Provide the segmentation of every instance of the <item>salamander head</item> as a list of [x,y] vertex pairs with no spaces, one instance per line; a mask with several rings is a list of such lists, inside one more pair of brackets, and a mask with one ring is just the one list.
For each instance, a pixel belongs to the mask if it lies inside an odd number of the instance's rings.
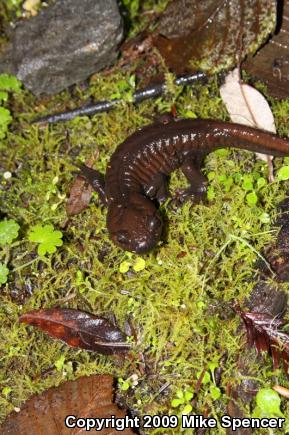
[[125,250],[140,254],[145,253],[153,249],[161,238],[162,230],[162,220],[160,215],[153,202],[143,196],[139,196],[138,200],[133,202],[129,202],[126,204],[116,204],[114,203],[109,205],[107,219],[107,226],[110,236],[110,237],[115,244]]

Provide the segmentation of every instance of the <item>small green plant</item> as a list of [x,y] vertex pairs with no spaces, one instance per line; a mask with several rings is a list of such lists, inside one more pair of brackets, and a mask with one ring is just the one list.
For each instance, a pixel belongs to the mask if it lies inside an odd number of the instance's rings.
[[65,355],[61,355],[55,362],[54,364],[58,372],[62,372],[65,377],[68,374],[72,374],[73,372],[72,363],[71,361],[67,361],[66,363],[66,359]]
[[140,1],[138,0],[123,0],[123,3],[127,10],[129,15],[130,20],[132,20],[137,16],[140,4]]
[[0,88],[2,91],[11,92],[19,92],[21,88],[21,82],[14,76],[13,76],[6,74],[1,74],[0,77]]
[[62,236],[62,232],[58,230],[54,230],[53,225],[49,224],[43,226],[38,224],[30,228],[28,236],[29,240],[39,244],[37,251],[40,256],[45,256],[46,253],[52,254],[52,253],[56,252],[56,248],[63,245]]
[[21,15],[21,6],[23,2],[23,0],[7,0],[5,3],[5,7],[8,11],[8,12],[12,14],[11,19],[14,14],[18,17],[22,16]]
[[9,270],[6,266],[5,264],[0,263],[0,284],[5,284],[7,281]]
[[96,291],[93,288],[88,275],[86,278],[81,270],[76,271],[76,275],[75,284],[78,288],[79,293],[81,294],[87,291]]
[[[215,370],[218,366],[218,361],[214,360],[208,363],[208,370],[205,371],[202,378],[201,384],[208,384],[209,388],[210,395],[214,401],[221,397],[221,391],[217,385],[216,386],[215,374],[214,376]],[[202,372],[198,372],[197,375],[198,379],[202,376]]]
[[126,391],[131,388],[134,388],[138,383],[138,377],[135,373],[128,378],[126,379],[120,378],[122,377],[118,378],[118,385],[120,390],[122,391]]
[[18,237],[19,226],[16,221],[15,221],[11,219],[9,220],[4,220],[0,222],[0,245],[3,246],[7,245],[11,245],[12,241]]
[[[0,74],[0,103],[6,102],[8,99],[8,92],[14,92],[16,93],[20,91],[21,84],[16,77],[6,74]],[[12,117],[10,111],[4,107],[0,106],[0,139],[3,139],[6,135],[9,125],[12,121]]]
[[263,388],[259,390],[256,396],[256,406],[253,412],[253,417],[258,418],[269,418],[284,417],[284,414],[280,411],[281,400],[277,392],[269,388]]
[[134,98],[133,99],[133,94],[135,91],[136,84],[135,81],[135,75],[131,75],[128,79],[129,80],[125,80],[123,79],[118,81],[115,85],[116,88],[114,93],[111,96],[112,99],[120,99],[126,102],[133,102]]
[[3,139],[6,135],[8,128],[8,127],[12,120],[12,117],[9,110],[3,107],[0,107],[0,139]]
[[9,270],[6,265],[9,255],[9,246],[12,245],[13,240],[18,237],[19,228],[20,228],[16,221],[11,219],[9,220],[4,220],[0,221],[0,245],[2,248],[1,256],[6,258],[5,263],[0,263],[0,283],[1,285],[6,283],[8,278]]
[[[246,202],[249,206],[254,207],[258,203],[259,197],[259,193],[263,187],[265,187],[268,183],[266,179],[259,173],[255,172],[251,174],[244,174],[237,172],[232,175],[227,176],[226,174],[222,174],[218,176],[215,171],[212,171],[207,174],[208,181],[210,182],[207,192],[207,196],[208,200],[212,200],[215,198],[216,194],[214,186],[214,181],[218,181],[227,193],[230,192],[233,185],[239,185],[246,193],[247,191],[245,198]],[[227,156],[229,151],[225,149],[220,149],[214,153],[222,158]],[[260,221],[264,222],[263,220]]]
[[193,411],[192,410],[192,406],[190,402],[194,396],[194,392],[189,388],[185,388],[187,389],[181,389],[177,390],[175,394],[176,396],[171,402],[171,406],[174,408],[180,408],[181,413],[184,414],[188,414]]
[[279,181],[284,181],[289,179],[289,166],[287,165],[285,165],[280,168],[277,173],[277,177]]
[[120,263],[119,270],[122,274],[127,273],[131,266],[135,272],[139,272],[145,269],[146,264],[145,260],[141,257],[137,257],[134,262],[125,260],[124,261]]

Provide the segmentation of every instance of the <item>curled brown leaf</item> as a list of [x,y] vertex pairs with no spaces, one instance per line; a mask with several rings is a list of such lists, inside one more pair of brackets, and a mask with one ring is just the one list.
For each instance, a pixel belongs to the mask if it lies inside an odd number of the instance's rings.
[[78,347],[89,351],[93,351],[105,354],[114,354],[124,352],[129,350],[130,346],[126,341],[127,336],[120,331],[120,329],[113,325],[106,319],[79,310],[60,308],[52,308],[50,309],[35,310],[25,314],[20,317],[19,321],[25,323],[35,326],[44,331],[52,337],[63,341],[73,347]]

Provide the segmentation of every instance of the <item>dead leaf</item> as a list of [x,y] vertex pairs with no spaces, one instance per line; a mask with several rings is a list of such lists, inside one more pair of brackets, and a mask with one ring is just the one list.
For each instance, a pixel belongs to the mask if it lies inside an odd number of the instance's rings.
[[246,54],[254,52],[266,39],[275,27],[276,5],[274,0],[252,0],[248,1],[238,0],[174,0],[169,3],[166,9],[161,15],[158,20],[154,38],[154,44],[158,49],[168,65],[175,73],[180,74],[186,71],[189,66],[203,71],[216,72],[233,66],[244,58]]
[[[76,215],[80,213],[85,209],[86,209],[91,199],[93,188],[81,175],[77,175],[70,189],[69,198],[66,207],[66,211],[68,216]],[[85,163],[89,168],[92,168],[99,155],[98,150],[97,150],[94,156]]]
[[284,397],[289,398],[289,389],[281,386],[280,385],[276,385],[272,387],[276,392]]
[[124,334],[107,320],[82,311],[72,309],[58,308],[52,308],[50,309],[35,310],[25,314],[20,317],[19,321],[35,326],[48,333],[51,337],[59,339],[73,347],[79,347],[89,351],[93,351],[108,355],[128,351],[131,345],[126,342],[126,335]]
[[[80,418],[105,419],[114,416],[117,418],[125,418],[125,412],[117,407],[113,402],[113,377],[109,375],[94,375],[87,377],[82,377],[74,381],[69,381],[64,383],[58,387],[51,388],[39,395],[34,396],[25,403],[19,412],[14,411],[10,413],[0,428],[0,433],[3,435],[69,435],[74,435],[86,432],[85,429],[77,428],[67,428],[65,425],[65,418],[70,415]],[[105,435],[119,434],[120,432],[115,429],[107,428],[96,432]],[[127,435],[135,433],[130,429],[125,429],[121,433]],[[92,428],[90,432],[95,432],[95,428]]]
[[[261,93],[251,86],[245,83],[242,83],[238,68],[236,68],[226,76],[225,82],[220,89],[220,94],[233,122],[249,126],[276,133],[275,121],[270,107],[266,99]],[[268,163],[269,167],[269,177],[270,181],[274,181],[272,162],[273,157],[260,153],[256,153],[257,157]]]
[[240,315],[244,322],[246,327],[248,345],[253,346],[254,344],[258,353],[267,352],[272,356],[274,369],[277,369],[281,360],[283,364],[286,374],[288,374],[289,354],[289,335],[281,330],[280,329],[285,323],[283,319],[269,315],[265,313],[245,312],[235,306],[235,311]]

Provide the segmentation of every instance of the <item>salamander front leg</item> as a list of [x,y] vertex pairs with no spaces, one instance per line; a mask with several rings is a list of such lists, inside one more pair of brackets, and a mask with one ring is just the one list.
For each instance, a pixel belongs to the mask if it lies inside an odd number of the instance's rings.
[[93,188],[99,195],[101,201],[103,205],[107,206],[107,199],[105,193],[105,183],[103,174],[102,174],[98,171],[87,166],[83,164],[79,164],[75,165],[80,169],[80,174]]
[[181,167],[181,169],[185,176],[189,180],[190,186],[185,189],[181,189],[176,192],[176,200],[181,203],[188,201],[186,200],[191,200],[196,203],[206,200],[207,181],[206,177],[202,174],[200,170],[200,166],[195,164],[195,162],[190,160],[184,163]]
[[144,187],[145,194],[151,199],[156,199],[159,203],[163,202],[170,196],[167,185],[167,176],[162,173],[159,173],[154,176],[150,182],[150,183],[145,186]]

